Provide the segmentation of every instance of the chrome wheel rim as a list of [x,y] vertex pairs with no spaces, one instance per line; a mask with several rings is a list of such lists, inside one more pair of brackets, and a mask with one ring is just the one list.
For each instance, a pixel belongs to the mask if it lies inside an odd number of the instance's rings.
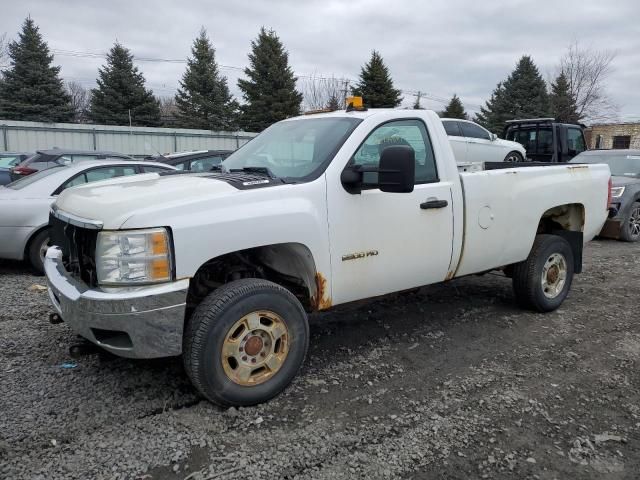
[[555,253],[550,255],[543,267],[541,280],[542,284],[542,290],[545,296],[546,297],[552,299],[557,297],[563,290],[566,283],[567,273],[567,263],[565,257],[559,253]]
[[236,384],[244,386],[252,386],[261,384],[273,377],[280,369],[284,363],[289,351],[290,338],[286,324],[281,316],[273,312],[267,311],[255,311],[241,318],[229,329],[223,344],[221,356],[222,366],[227,377]]
[[510,155],[509,155],[507,159],[508,162],[520,162],[520,158],[518,155],[514,154]]
[[637,207],[632,210],[629,220],[629,230],[632,237],[636,237],[640,236],[640,207]]
[[39,256],[42,263],[44,264],[45,256],[46,258],[46,253],[49,247],[49,238],[47,237],[42,243],[39,248]]

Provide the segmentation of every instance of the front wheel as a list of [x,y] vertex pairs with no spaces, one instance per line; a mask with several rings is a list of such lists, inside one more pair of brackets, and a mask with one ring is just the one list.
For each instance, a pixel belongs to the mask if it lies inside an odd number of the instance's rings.
[[630,212],[627,218],[625,218],[620,232],[620,239],[629,242],[635,242],[640,240],[640,202],[634,202],[631,207]]
[[258,279],[244,279],[224,285],[207,296],[195,310],[186,327],[183,342],[183,358],[185,369],[193,384],[207,399],[221,406],[247,406],[265,402],[280,393],[293,379],[301,367],[308,347],[309,331],[307,316],[301,304],[291,292],[272,282]]
[[521,306],[541,312],[548,312],[557,309],[562,303],[568,294],[574,274],[574,262],[573,253],[569,244],[564,238],[555,235],[541,234],[536,237],[531,251],[527,259],[513,266],[513,287],[516,299]]
[[504,162],[523,162],[524,158],[521,153],[520,153],[516,151],[513,151],[508,153],[504,160]]

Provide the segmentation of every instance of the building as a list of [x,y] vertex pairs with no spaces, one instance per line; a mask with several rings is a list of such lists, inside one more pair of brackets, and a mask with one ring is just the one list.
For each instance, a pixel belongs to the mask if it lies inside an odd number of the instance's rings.
[[585,133],[588,147],[591,149],[640,149],[640,122],[600,124],[593,125],[587,129]]

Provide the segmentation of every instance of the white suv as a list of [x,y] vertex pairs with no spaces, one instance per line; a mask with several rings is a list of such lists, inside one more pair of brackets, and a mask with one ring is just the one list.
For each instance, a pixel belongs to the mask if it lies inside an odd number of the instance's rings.
[[519,143],[500,139],[495,135],[476,123],[467,120],[443,118],[442,122],[449,139],[457,163],[482,162],[523,162],[526,158],[526,149]]

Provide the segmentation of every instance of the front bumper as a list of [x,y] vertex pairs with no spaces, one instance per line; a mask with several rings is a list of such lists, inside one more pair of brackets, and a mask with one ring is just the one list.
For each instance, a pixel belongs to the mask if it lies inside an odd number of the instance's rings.
[[71,277],[66,271],[62,263],[62,251],[56,247],[50,247],[44,260],[50,299],[60,316],[75,332],[112,353],[129,358],[154,358],[180,355],[182,351],[182,340],[188,287],[190,282],[186,279],[159,285],[119,288],[98,288],[92,289]]

